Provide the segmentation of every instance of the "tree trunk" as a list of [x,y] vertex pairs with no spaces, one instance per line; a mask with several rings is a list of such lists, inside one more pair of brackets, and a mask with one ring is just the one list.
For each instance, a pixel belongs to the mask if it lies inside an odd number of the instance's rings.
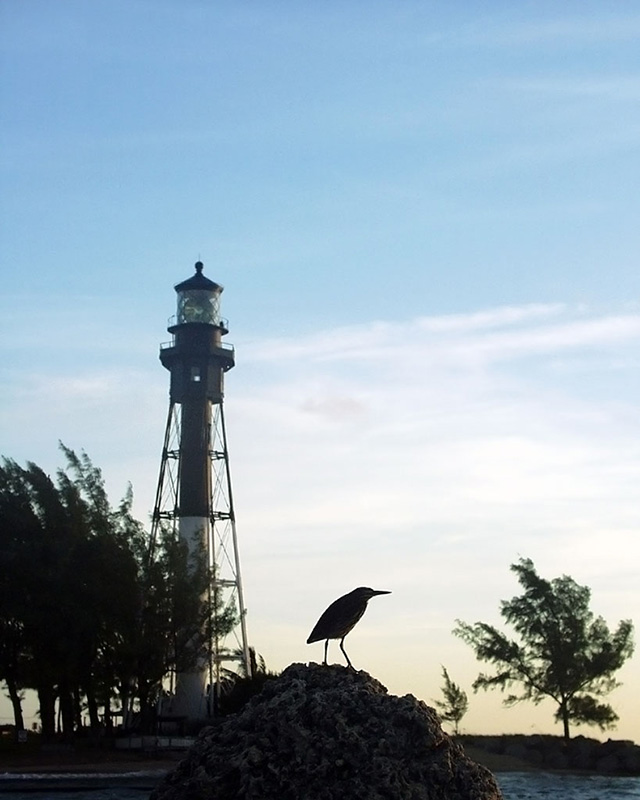
[[112,716],[110,699],[108,696],[104,706],[104,729],[109,737],[113,732],[113,718]]
[[62,732],[65,738],[70,739],[73,737],[74,729],[74,709],[73,696],[66,680],[60,685],[60,711],[62,726]]
[[43,741],[51,741],[55,735],[55,693],[52,685],[42,685],[38,686],[37,690],[39,701],[39,706]]
[[[97,700],[96,699],[95,694],[92,689],[86,696],[91,732],[99,732],[101,726],[100,725],[99,709]],[[105,716],[108,708],[108,699],[105,705]]]
[[140,729],[143,734],[152,734],[157,733],[157,721],[156,706],[150,702],[151,684],[138,689],[138,697],[140,708]]
[[74,728],[75,732],[81,732],[83,727],[82,710],[82,693],[79,686],[74,689],[72,694],[73,702]]
[[128,690],[123,692],[121,688],[119,692],[122,718],[122,730],[128,730],[129,726],[130,710],[130,703]]
[[563,699],[560,705],[560,711],[563,727],[563,735],[566,744],[570,741],[569,716],[569,711],[567,699]]
[[100,721],[99,716],[98,703],[92,679],[85,682],[84,688],[90,725],[91,733],[97,733],[100,728]]
[[14,723],[17,731],[24,730],[24,721],[21,704],[22,697],[21,699],[20,693],[14,680],[8,677],[5,677],[5,681],[8,691],[14,714]]

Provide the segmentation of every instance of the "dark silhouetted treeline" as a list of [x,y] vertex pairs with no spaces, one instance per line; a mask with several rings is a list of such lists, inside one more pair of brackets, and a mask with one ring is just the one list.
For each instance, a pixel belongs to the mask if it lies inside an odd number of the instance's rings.
[[193,666],[206,644],[207,621],[214,617],[227,629],[236,624],[228,612],[212,614],[206,599],[210,578],[203,558],[196,567],[188,561],[187,549],[165,531],[149,557],[149,541],[142,524],[133,518],[131,489],[115,509],[109,503],[101,473],[84,453],[80,455],[61,445],[68,465],[52,478],[33,462],[23,467],[6,458],[0,466],[0,677],[11,700],[17,729],[23,729],[22,698],[26,688],[37,691],[42,737],[51,737],[57,732],[69,737],[81,729],[86,718],[92,731],[134,719],[141,730],[150,730],[164,677]]

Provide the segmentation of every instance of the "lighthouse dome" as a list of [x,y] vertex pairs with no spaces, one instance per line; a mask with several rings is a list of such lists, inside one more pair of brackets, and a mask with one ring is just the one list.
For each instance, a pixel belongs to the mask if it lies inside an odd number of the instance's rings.
[[178,284],[174,287],[177,294],[177,321],[179,325],[187,323],[203,323],[209,325],[220,326],[221,322],[219,310],[220,306],[220,295],[223,290],[223,286],[203,276],[203,263],[199,261],[195,264],[196,273],[190,278]]
[[203,270],[204,266],[202,262],[198,260],[195,264],[196,273],[190,278],[175,285],[176,292],[192,290],[206,290],[219,293],[224,289],[221,285],[209,279],[203,275]]

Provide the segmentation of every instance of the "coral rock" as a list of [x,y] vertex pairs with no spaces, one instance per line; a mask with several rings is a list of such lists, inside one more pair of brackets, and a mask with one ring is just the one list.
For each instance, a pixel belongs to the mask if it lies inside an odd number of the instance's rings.
[[237,714],[219,720],[203,730],[186,758],[155,788],[150,800],[301,800],[489,800],[501,800],[501,794],[491,773],[466,757],[461,747],[442,731],[436,712],[410,695],[398,698],[365,672],[355,672],[339,666],[292,664]]

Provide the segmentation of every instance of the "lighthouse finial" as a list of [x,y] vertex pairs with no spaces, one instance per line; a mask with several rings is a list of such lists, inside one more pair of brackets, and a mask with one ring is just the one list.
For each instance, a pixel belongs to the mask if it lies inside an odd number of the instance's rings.
[[201,274],[204,266],[202,262],[201,261],[197,261],[195,264],[195,268],[198,274]]

